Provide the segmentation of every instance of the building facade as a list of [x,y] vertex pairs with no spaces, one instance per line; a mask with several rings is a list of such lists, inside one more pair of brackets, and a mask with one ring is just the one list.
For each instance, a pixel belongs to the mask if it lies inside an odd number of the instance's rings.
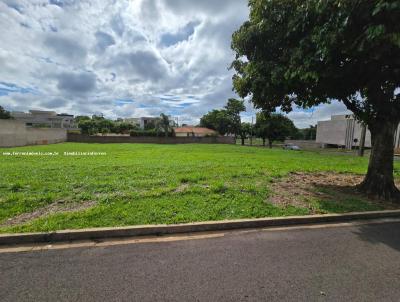
[[[321,144],[323,147],[332,146],[342,147],[350,150],[356,147],[359,147],[361,138],[362,129],[362,125],[357,121],[355,119],[353,115],[332,115],[331,120],[325,121],[319,121],[317,127],[317,131],[316,142]],[[400,124],[395,134],[395,149],[400,148]],[[365,143],[365,147],[370,148],[371,146],[371,133],[367,128]]]
[[58,114],[53,111],[49,111],[31,110],[27,113],[23,112],[11,112],[12,119],[19,121],[24,122],[27,127],[50,128],[76,129],[76,127],[73,115],[67,114],[66,113]]

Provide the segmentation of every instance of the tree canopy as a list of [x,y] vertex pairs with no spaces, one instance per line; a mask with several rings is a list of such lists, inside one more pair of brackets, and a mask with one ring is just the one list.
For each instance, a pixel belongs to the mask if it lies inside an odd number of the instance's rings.
[[233,99],[229,99],[223,110],[217,110],[215,109],[209,112],[201,118],[200,122],[200,126],[212,129],[218,131],[222,135],[228,134],[232,134],[236,137],[238,136],[241,128],[241,120],[240,113],[246,110],[244,105],[244,101],[240,100]]
[[274,113],[270,114],[266,112],[258,112],[256,118],[256,123],[255,127],[257,136],[262,138],[265,145],[265,139],[268,139],[269,147],[272,148],[272,143],[275,141],[279,141],[283,142],[287,138],[293,136],[297,131],[297,129],[291,120],[287,117],[281,114]]
[[128,123],[113,121],[105,118],[101,116],[93,116],[92,118],[85,116],[79,116],[76,120],[80,129],[83,134],[87,134],[92,135],[99,133],[110,133],[129,134],[130,130],[135,130],[137,127],[134,125]]
[[243,100],[239,100],[231,98],[232,99],[229,99],[225,108],[227,115],[228,116],[230,121],[229,124],[229,133],[234,134],[236,138],[238,136],[241,129],[241,120],[240,113],[246,110]]
[[378,0],[365,1],[321,0],[250,0],[250,18],[233,34],[232,48],[236,53],[236,58],[232,64],[236,72],[233,78],[234,89],[242,98],[250,96],[254,106],[268,112],[274,112],[278,106],[283,112],[289,112],[296,106],[307,108],[336,99],[344,103],[348,109],[352,111],[357,119],[367,125],[371,132],[373,144],[369,169],[363,184],[359,188],[364,192],[388,199],[400,200],[400,192],[396,189],[393,179],[393,142],[395,130],[400,121],[400,30],[400,1]]
[[215,130],[219,132],[222,135],[229,133],[229,128],[230,120],[226,110],[220,110],[214,109],[203,116],[200,120],[200,126]]
[[168,116],[163,113],[161,113],[160,117],[157,121],[156,126],[157,131],[160,132],[160,131],[164,133],[165,137],[168,137],[169,134],[173,135],[174,130],[173,128],[173,124],[170,120]]

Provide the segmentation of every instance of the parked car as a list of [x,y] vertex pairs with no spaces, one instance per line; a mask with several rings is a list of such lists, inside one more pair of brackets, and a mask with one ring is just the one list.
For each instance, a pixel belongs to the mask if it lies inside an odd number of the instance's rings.
[[298,151],[302,149],[298,146],[291,143],[287,143],[289,144],[284,144],[283,147],[283,149],[289,150],[293,150]]

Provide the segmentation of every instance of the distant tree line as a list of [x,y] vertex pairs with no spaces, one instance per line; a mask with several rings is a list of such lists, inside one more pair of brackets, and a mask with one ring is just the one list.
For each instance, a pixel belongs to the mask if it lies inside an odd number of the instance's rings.
[[256,116],[256,121],[254,125],[245,122],[241,122],[240,113],[245,111],[244,101],[233,99],[229,99],[224,108],[219,110],[215,109],[209,112],[202,117],[200,121],[200,126],[209,128],[217,131],[222,135],[231,135],[241,139],[242,146],[247,138],[254,137],[261,138],[265,146],[267,139],[271,148],[273,141],[283,141],[287,139],[315,140],[316,134],[316,126],[311,126],[305,129],[297,129],[293,122],[286,116],[282,114],[276,113],[259,112]]
[[156,121],[147,123],[144,129],[140,129],[137,125],[130,123],[125,122],[121,119],[113,120],[107,119],[102,115],[93,115],[92,117],[86,116],[78,116],[74,119],[78,125],[80,129],[82,134],[94,135],[99,133],[104,134],[110,133],[121,134],[129,134],[132,136],[174,136],[173,125],[168,116],[162,113]]

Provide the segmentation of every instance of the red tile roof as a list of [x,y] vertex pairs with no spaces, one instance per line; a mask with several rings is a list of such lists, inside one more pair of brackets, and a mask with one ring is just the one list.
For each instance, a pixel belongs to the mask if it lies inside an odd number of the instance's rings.
[[175,133],[190,133],[201,134],[208,135],[206,134],[213,135],[217,134],[218,133],[214,130],[208,128],[194,127],[187,126],[185,127],[179,127],[174,129],[175,131]]

